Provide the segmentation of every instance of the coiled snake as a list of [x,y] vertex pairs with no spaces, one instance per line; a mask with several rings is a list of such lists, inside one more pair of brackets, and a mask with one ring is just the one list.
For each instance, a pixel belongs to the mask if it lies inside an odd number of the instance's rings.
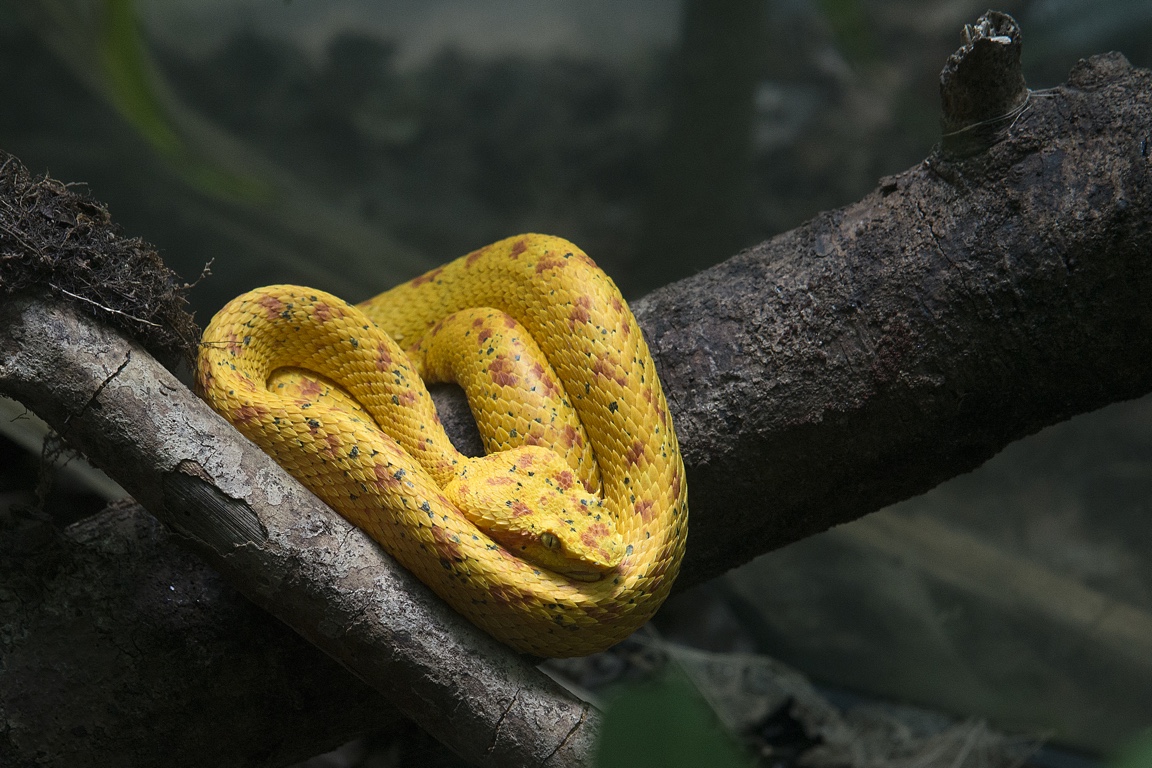
[[[282,285],[256,289],[229,302],[206,328],[197,368],[197,389],[210,405],[333,508],[366,532],[459,612],[514,649],[541,656],[571,656],[597,652],[619,641],[646,622],[665,599],[679,568],[687,532],[686,481],[676,437],[652,360],[636,321],[612,281],[580,250],[561,238],[524,234],[488,246],[356,306],[310,288]],[[459,455],[444,432],[423,381],[456,381],[464,388],[489,453],[477,459]]]

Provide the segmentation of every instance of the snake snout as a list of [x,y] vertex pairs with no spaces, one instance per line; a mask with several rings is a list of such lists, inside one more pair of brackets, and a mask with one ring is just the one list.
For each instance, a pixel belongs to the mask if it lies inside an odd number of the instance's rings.
[[603,572],[591,570],[565,570],[559,572],[568,577],[583,582],[593,582],[601,580],[606,574]]

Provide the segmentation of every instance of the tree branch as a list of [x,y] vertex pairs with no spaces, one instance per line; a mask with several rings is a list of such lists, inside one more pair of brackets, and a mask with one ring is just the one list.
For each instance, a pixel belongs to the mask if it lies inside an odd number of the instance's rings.
[[647,296],[636,310],[669,395],[687,465],[692,523],[681,585],[703,581],[763,553],[928,490],[948,478],[973,470],[1009,443],[1055,422],[1152,391],[1152,293],[1152,72],[1134,69],[1117,53],[1078,64],[1065,87],[1031,95],[1029,107],[1015,120],[1007,137],[979,156],[959,160],[936,154],[916,168],[882,180],[879,188],[856,205],[830,212],[726,262]]
[[[774,548],[927,490],[948,477],[970,470],[1014,440],[1072,415],[1152,391],[1152,259],[1148,259],[1152,232],[1152,76],[1113,54],[1080,63],[1065,87],[1031,96],[1025,109],[988,150],[965,159],[937,154],[916,168],[887,179],[864,201],[818,218],[701,274],[658,291],[633,305],[660,369],[688,466],[693,526],[679,587],[700,582]],[[588,756],[596,715],[536,675],[529,665],[457,618],[357,533],[332,516],[161,371],[146,371],[145,355],[107,332],[45,303],[24,299],[0,305],[0,385],[62,431],[250,596],[359,675],[436,736],[479,765],[578,764]],[[21,702],[3,685],[0,695],[16,757],[47,743],[12,714]],[[188,728],[207,734],[221,718],[251,711],[229,699],[206,712],[188,711]],[[177,765],[205,762],[205,751],[168,754]],[[21,627],[38,627],[36,605],[28,604]],[[259,666],[260,644],[240,651]],[[37,638],[29,633],[10,647],[24,650]],[[339,738],[328,722],[315,724],[329,738]],[[107,764],[108,754],[94,754],[89,762]]]

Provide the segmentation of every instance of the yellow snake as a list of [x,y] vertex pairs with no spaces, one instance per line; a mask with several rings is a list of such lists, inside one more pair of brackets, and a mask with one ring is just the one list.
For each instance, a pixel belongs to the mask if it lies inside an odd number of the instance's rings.
[[[373,537],[396,559],[472,622],[517,650],[540,656],[573,656],[597,652],[625,638],[649,619],[664,600],[678,572],[687,533],[686,480],[674,429],[646,342],[616,286],[580,249],[559,238],[530,233],[496,242],[354,307],[318,289],[281,285],[259,288],[234,299],[213,318],[204,334],[197,369],[197,389],[210,405],[339,513]],[[458,454],[443,430],[423,381],[456,381],[465,389],[489,454],[475,459]]]

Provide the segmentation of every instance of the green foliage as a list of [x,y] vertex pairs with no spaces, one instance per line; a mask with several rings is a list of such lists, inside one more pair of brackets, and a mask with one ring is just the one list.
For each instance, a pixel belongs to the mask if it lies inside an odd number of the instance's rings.
[[1152,768],[1152,730],[1148,730],[1125,747],[1111,763],[1111,768]]
[[244,200],[263,198],[271,192],[267,185],[216,166],[192,150],[179,134],[160,95],[155,71],[141,35],[135,9],[135,0],[104,0],[104,12],[98,41],[100,56],[109,93],[118,110],[144,137],[161,154],[194,186],[217,197]]
[[755,763],[721,727],[712,711],[688,679],[676,670],[671,670],[657,680],[628,686],[612,697],[607,707],[595,764],[599,768],[695,768],[700,765],[715,768],[747,768]]
[[167,154],[183,150],[182,142],[169,124],[150,81],[148,60],[139,35],[133,0],[106,0],[101,43],[101,53],[109,87],[118,108],[150,142],[156,148]]

